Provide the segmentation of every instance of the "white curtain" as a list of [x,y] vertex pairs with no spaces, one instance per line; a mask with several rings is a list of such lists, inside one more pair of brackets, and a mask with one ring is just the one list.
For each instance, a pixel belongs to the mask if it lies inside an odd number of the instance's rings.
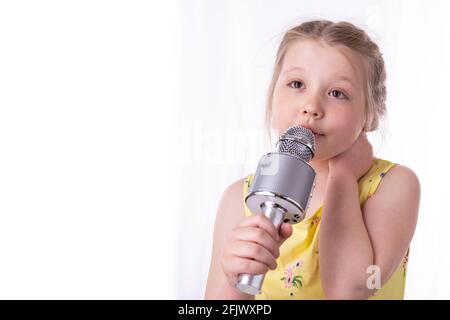
[[203,297],[210,260],[214,219],[221,194],[228,185],[254,170],[258,159],[271,145],[263,142],[263,118],[265,97],[273,66],[275,51],[284,31],[295,24],[310,19],[347,20],[365,29],[380,46],[385,58],[388,76],[388,114],[379,131],[370,135],[377,156],[408,166],[416,172],[421,182],[422,192],[419,221],[412,244],[406,290],[406,299],[450,299],[450,289],[446,284],[450,283],[450,257],[446,254],[450,240],[446,182],[450,181],[446,166],[447,144],[446,122],[450,114],[446,96],[447,77],[450,72],[450,23],[448,19],[449,1],[391,0],[304,1],[296,0],[273,1],[267,0],[247,0],[213,1],[185,0],[178,2],[180,19],[179,46],[179,79],[176,89],[178,99],[174,122],[183,139],[178,145],[185,148],[176,175],[179,188],[177,196],[177,215],[176,271],[177,298],[199,299]]
[[69,1],[50,0],[34,1],[21,0],[17,1],[0,1],[0,299],[162,299],[175,297],[173,271],[173,235],[166,216],[169,200],[170,169],[167,165],[167,142],[162,133],[168,130],[173,110],[175,44],[174,40],[178,19],[176,1],[125,1],[91,0]]

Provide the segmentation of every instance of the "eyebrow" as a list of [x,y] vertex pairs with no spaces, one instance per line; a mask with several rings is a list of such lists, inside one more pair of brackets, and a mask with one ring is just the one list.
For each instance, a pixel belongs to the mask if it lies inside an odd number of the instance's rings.
[[[305,71],[306,69],[302,67],[293,67],[288,69],[284,71],[283,70],[283,74],[287,74],[292,72],[295,71]],[[344,75],[341,75],[336,78],[336,79],[348,82],[352,85],[354,85],[354,83],[351,78]]]
[[294,67],[290,68],[284,71],[283,73],[286,74],[284,73],[289,73],[293,71],[301,70],[305,70],[305,68],[299,67]]

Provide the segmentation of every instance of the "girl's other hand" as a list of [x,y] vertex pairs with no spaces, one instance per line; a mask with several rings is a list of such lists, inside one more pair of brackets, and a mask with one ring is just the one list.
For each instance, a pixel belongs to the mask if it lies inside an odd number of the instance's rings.
[[363,130],[357,139],[352,146],[342,153],[331,159],[328,162],[330,173],[338,171],[343,171],[347,174],[349,174],[357,180],[365,174],[370,168],[372,164],[373,158],[373,149],[364,131]]

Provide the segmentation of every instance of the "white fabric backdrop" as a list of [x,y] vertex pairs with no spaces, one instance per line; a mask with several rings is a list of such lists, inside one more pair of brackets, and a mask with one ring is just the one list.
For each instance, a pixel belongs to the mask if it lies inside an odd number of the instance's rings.
[[175,297],[173,267],[174,240],[169,228],[160,228],[167,222],[162,214],[168,209],[170,169],[167,165],[166,141],[160,137],[171,122],[173,89],[175,52],[174,39],[178,19],[176,1],[130,1],[90,0],[68,1],[51,0],[21,1],[0,1],[0,299],[162,299]]
[[178,213],[176,255],[177,298],[202,299],[210,261],[214,220],[219,200],[226,186],[254,170],[260,156],[270,148],[269,144],[261,144],[265,96],[273,66],[275,51],[284,31],[298,22],[318,18],[349,21],[367,30],[383,51],[388,72],[388,114],[380,132],[369,135],[378,156],[411,167],[420,178],[422,190],[420,217],[412,245],[405,298],[413,299],[450,298],[450,258],[446,253],[450,242],[448,206],[445,200],[446,186],[449,176],[445,163],[447,152],[447,120],[450,114],[446,96],[447,76],[450,72],[450,23],[448,16],[450,5],[447,1],[396,0],[372,1],[347,0],[338,2],[322,0],[312,1],[288,0],[281,1],[259,0],[202,1],[196,0],[179,1],[180,28],[179,75],[175,123],[183,138],[184,153],[176,174],[179,188],[175,205]]

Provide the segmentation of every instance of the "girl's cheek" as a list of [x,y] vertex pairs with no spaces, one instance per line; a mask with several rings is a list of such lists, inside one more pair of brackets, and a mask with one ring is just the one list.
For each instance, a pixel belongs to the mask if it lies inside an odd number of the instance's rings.
[[275,108],[273,109],[272,118],[272,126],[277,129],[280,129],[286,126],[289,122],[291,118],[291,116],[287,110],[285,111],[280,110],[280,109]]
[[273,111],[272,118],[271,123],[272,121],[272,129],[277,130],[279,130],[282,124],[280,123],[280,119],[278,114],[274,109]]
[[355,131],[354,127],[353,122],[349,122],[347,117],[347,120],[344,121],[340,121],[340,119],[336,119],[336,120],[332,126],[332,130],[331,130],[334,136],[338,139],[344,140],[351,139]]

